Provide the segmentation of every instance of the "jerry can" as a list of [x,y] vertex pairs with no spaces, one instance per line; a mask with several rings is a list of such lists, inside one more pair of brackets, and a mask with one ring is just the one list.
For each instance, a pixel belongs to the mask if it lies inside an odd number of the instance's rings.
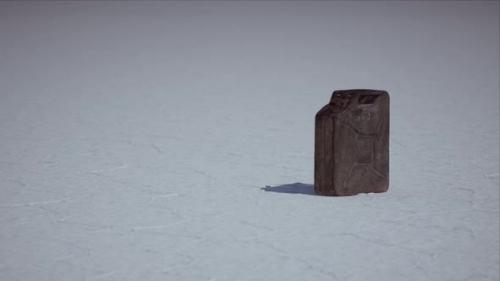
[[330,196],[343,196],[354,195],[359,193],[384,192],[388,190],[389,178],[389,94],[384,90],[352,89],[350,90],[338,90],[333,92],[330,102],[326,105],[316,114],[315,121],[314,189],[316,194]]

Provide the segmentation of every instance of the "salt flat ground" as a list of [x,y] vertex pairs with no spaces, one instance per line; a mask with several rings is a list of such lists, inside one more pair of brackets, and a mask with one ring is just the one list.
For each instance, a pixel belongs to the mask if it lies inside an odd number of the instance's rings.
[[[63,2],[0,2],[0,280],[207,280],[499,280],[499,2]],[[314,115],[328,100],[333,89],[380,88],[391,93],[390,192],[337,198],[312,195],[313,173]]]

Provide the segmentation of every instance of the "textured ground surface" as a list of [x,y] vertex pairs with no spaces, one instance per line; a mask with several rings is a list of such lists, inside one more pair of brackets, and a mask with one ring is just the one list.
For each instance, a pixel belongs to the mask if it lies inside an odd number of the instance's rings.
[[[40,4],[0,2],[0,280],[229,280],[499,280],[499,2],[446,2],[355,2],[255,2],[161,3],[61,2]],[[391,92],[391,180],[389,193],[333,198],[312,196],[314,115],[329,100],[332,89],[379,88]]]

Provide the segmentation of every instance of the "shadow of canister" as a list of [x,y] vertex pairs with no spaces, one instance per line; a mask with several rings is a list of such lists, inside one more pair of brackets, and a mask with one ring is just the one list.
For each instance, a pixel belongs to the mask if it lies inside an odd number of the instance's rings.
[[286,193],[295,194],[316,195],[314,191],[314,186],[311,184],[306,184],[298,182],[296,183],[286,184],[275,186],[267,186],[260,189],[269,192]]

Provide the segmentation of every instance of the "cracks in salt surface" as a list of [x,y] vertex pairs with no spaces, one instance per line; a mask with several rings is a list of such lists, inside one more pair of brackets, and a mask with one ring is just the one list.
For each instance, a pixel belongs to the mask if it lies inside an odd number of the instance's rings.
[[40,201],[33,201],[21,203],[1,204],[0,207],[1,208],[24,207],[27,207],[40,206],[52,204],[58,204],[73,201],[75,200],[71,198],[63,198],[61,199],[48,200]]
[[26,187],[27,185],[26,183],[18,179],[7,179],[7,181],[14,183],[22,187]]
[[205,177],[212,180],[217,181],[219,180],[214,176],[205,171],[200,169],[195,168],[193,169],[192,170],[192,171]]
[[431,224],[426,221],[425,218],[417,218],[418,219],[424,219],[425,223],[424,225],[420,225],[412,220],[381,220],[381,222],[389,224],[398,226],[405,225],[416,229],[420,229],[425,228],[429,230],[435,230],[439,232],[444,236],[448,235],[450,232],[455,234],[460,233],[464,233],[471,239],[477,239],[476,233],[473,228],[469,228],[462,226],[455,226],[451,228],[438,224]]
[[[162,224],[140,225],[132,225],[132,226],[112,224],[106,224],[88,223],[72,221],[61,220],[57,220],[57,223],[61,224],[78,226],[83,227],[85,232],[92,233],[101,233],[105,232],[125,235],[126,233],[133,232],[139,232],[156,231],[165,229],[177,226],[187,222],[183,220],[166,224]],[[198,239],[199,237],[193,237]],[[181,236],[184,237],[184,235]]]
[[152,149],[156,151],[159,154],[164,154],[164,152],[159,146],[154,143],[151,143],[150,145]]
[[121,165],[113,167],[101,169],[99,170],[93,170],[88,173],[90,173],[99,175],[103,175],[104,172],[112,172],[123,169],[127,169],[129,167],[127,163],[123,162]]
[[340,280],[335,272],[323,269],[323,268],[318,267],[304,259],[301,259],[299,260],[305,262],[308,268],[315,272],[317,272],[328,277],[333,278],[333,280]]
[[[322,264],[322,261],[316,259],[312,261],[304,258],[291,255],[290,252],[283,248],[276,245],[271,241],[265,241],[261,239],[258,235],[254,235],[241,238],[234,240],[237,242],[254,245],[255,246],[261,246],[267,250],[271,250],[276,255],[284,259],[290,260],[298,264],[302,265],[306,268],[312,272],[325,276],[330,280],[340,280],[336,273],[332,270],[328,270],[326,265]],[[250,226],[256,229],[261,230],[266,230],[272,232],[276,230],[266,227],[261,226],[251,222],[244,220],[240,220],[239,223]]]
[[108,271],[110,272],[106,272],[99,274],[95,275],[89,280],[100,280],[105,279],[109,277],[110,277],[116,273],[115,271]]
[[475,190],[471,188],[463,187],[457,187],[456,190],[462,191],[470,194],[468,195],[471,197],[473,197],[475,194]]
[[420,218],[432,216],[437,215],[447,214],[454,213],[460,213],[465,212],[463,213],[472,212],[483,212],[488,213],[493,212],[497,212],[500,210],[498,209],[482,209],[472,208],[468,208],[466,209],[455,209],[449,210],[435,211],[423,213],[415,213],[411,215],[407,216],[413,218]]
[[76,256],[73,254],[67,254],[69,255],[64,255],[55,257],[53,260],[54,262],[58,262],[67,261],[74,258]]
[[177,197],[180,195],[177,193],[164,193],[166,194],[161,194],[155,195],[151,197],[150,202],[153,202],[157,200],[157,199],[168,198]]
[[261,245],[267,249],[271,249],[275,254],[283,258],[291,260],[299,264],[305,265],[306,268],[312,272],[318,273],[327,277],[331,280],[340,280],[335,272],[330,270],[325,269],[325,267],[317,264],[311,261],[304,258],[297,257],[290,255],[290,253],[284,249],[275,245],[274,243],[261,240],[256,237],[256,238],[248,240],[242,240],[242,242],[250,242],[255,245]]
[[500,173],[494,173],[486,174],[485,172],[484,177],[488,179],[493,179],[498,178],[500,177]]
[[179,222],[174,222],[169,224],[155,225],[154,225],[134,226],[129,229],[132,231],[151,230],[155,230],[168,228],[184,223],[184,221],[177,221]]
[[384,247],[389,247],[398,249],[407,252],[414,254],[423,254],[430,257],[431,258],[435,259],[435,253],[430,252],[422,250],[415,249],[402,246],[403,245],[389,243],[385,241],[378,239],[373,239],[367,238],[358,234],[349,232],[342,232],[334,235],[338,236],[342,236],[351,237],[357,240],[363,241],[377,246]]
[[240,223],[244,225],[250,226],[257,229],[261,230],[274,231],[274,229],[264,226],[260,225],[256,223],[245,220],[239,220],[239,224]]

